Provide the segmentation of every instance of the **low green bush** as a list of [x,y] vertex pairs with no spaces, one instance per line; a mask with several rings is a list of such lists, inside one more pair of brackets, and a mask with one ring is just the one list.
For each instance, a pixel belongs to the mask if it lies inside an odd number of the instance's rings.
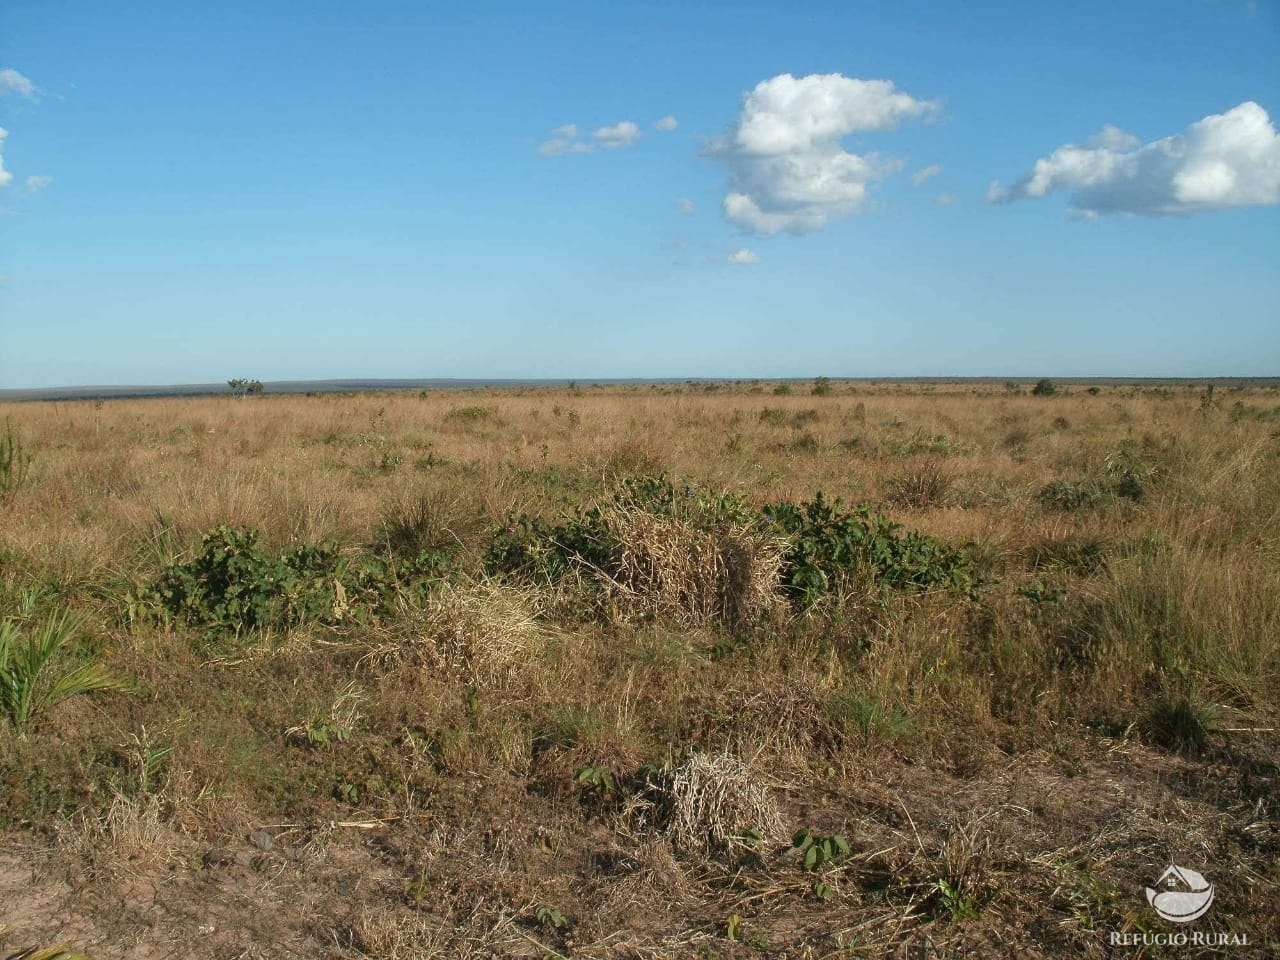
[[783,586],[803,607],[812,604],[819,596],[842,585],[861,570],[895,589],[921,589],[943,585],[968,593],[977,586],[976,569],[965,553],[917,531],[901,532],[901,528],[867,504],[846,509],[840,501],[827,501],[820,492],[813,500],[800,504],[786,502],[765,506],[762,516],[790,541],[783,568]]
[[140,589],[130,603],[131,613],[202,628],[211,634],[236,635],[269,628],[286,630],[308,622],[334,623],[377,604],[410,585],[442,577],[449,566],[445,554],[428,550],[408,560],[386,560],[368,555],[344,556],[335,543],[303,545],[279,554],[261,545],[257,531],[220,525],[204,536],[199,553],[191,561],[170,563],[156,580]]
[[712,495],[689,486],[682,488],[663,477],[626,477],[603,506],[598,503],[557,524],[525,515],[513,516],[495,535],[484,561],[488,574],[555,583],[567,575],[599,573],[614,577],[621,567],[621,548],[605,521],[605,510],[621,505],[683,520],[702,530],[731,524],[756,523],[787,541],[779,586],[803,607],[812,604],[820,595],[838,588],[862,572],[896,589],[923,589],[941,584],[968,593],[978,584],[975,567],[964,553],[920,532],[905,531],[867,505],[846,509],[839,500],[831,503],[819,493],[813,500],[800,504],[781,502],[756,510],[735,494]]

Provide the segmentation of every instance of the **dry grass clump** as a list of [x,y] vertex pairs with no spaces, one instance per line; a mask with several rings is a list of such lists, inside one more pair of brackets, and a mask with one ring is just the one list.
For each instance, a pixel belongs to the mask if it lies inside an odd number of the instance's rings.
[[388,960],[428,960],[432,958],[452,958],[472,955],[469,950],[463,954],[448,928],[435,917],[414,915],[394,906],[363,909],[345,932],[349,945],[359,951],[360,955]]
[[461,585],[446,583],[426,601],[423,629],[433,659],[446,669],[459,672],[470,682],[477,685],[499,681],[530,660],[544,643],[546,636],[536,617],[540,597],[535,589],[482,579]]
[[771,790],[755,766],[726,751],[716,754],[696,752],[675,768],[665,768],[652,777],[649,786],[624,808],[624,819],[634,824],[658,826],[669,841],[678,849],[704,855],[717,850],[732,851],[747,848],[762,840],[776,839],[784,834],[782,818]]
[[184,852],[189,852],[192,844],[168,823],[162,799],[152,794],[129,796],[117,793],[103,813],[95,815],[86,811],[59,824],[56,829],[60,843],[88,865],[94,873],[112,876],[131,870],[145,870],[180,861]]
[[937,460],[929,460],[909,471],[890,479],[887,484],[886,498],[891,504],[913,509],[922,509],[940,506],[945,502],[953,482],[950,474]]
[[757,623],[778,607],[781,599],[777,591],[786,542],[764,533],[751,523],[734,522],[706,530],[683,518],[654,514],[639,507],[616,504],[605,509],[605,524],[621,545],[620,575],[606,584],[615,608],[635,616],[668,620],[686,628],[698,628],[719,622],[737,630]]

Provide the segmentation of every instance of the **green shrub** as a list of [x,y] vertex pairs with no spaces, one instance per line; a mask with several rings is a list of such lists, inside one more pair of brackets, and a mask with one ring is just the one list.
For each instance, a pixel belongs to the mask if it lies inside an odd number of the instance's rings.
[[1041,379],[1035,385],[1032,390],[1032,394],[1036,396],[1051,396],[1057,393],[1057,387],[1051,380],[1045,379]]
[[831,383],[829,378],[821,375],[814,380],[811,390],[811,394],[815,396],[828,396],[832,391]]
[[475,422],[489,418],[492,412],[490,408],[480,405],[472,405],[464,407],[453,408],[444,414],[442,420],[447,421]]
[[809,503],[776,503],[755,511],[738,495],[701,493],[693,487],[678,488],[664,476],[624,478],[609,498],[557,524],[524,515],[511,517],[495,535],[484,560],[487,573],[553,583],[573,574],[590,581],[595,572],[614,579],[622,572],[622,549],[607,522],[606,511],[622,506],[680,520],[707,531],[732,524],[756,523],[787,542],[780,577],[782,589],[802,605],[810,605],[818,596],[843,584],[862,572],[898,589],[922,589],[941,584],[968,592],[977,584],[976,570],[965,554],[919,532],[900,533],[900,527],[865,504],[846,511],[839,501],[828,502],[820,493]]
[[813,500],[801,504],[783,503],[768,505],[763,510],[764,519],[791,542],[783,566],[783,587],[802,605],[811,605],[819,596],[841,585],[862,570],[879,580],[897,589],[921,589],[944,584],[967,593],[976,586],[976,573],[969,559],[960,551],[919,532],[900,533],[901,528],[865,503],[846,511],[840,501],[828,502],[820,492]]
[[1045,509],[1068,511],[1097,507],[1117,497],[1137,501],[1143,499],[1150,482],[1157,477],[1159,471],[1143,460],[1132,442],[1126,440],[1106,456],[1101,478],[1082,482],[1055,480],[1040,489],[1036,497]]
[[555,582],[571,574],[598,571],[611,575],[619,570],[622,547],[606,521],[607,509],[640,509],[653,515],[687,520],[700,530],[751,519],[754,515],[745,500],[733,494],[716,494],[687,485],[678,488],[666,475],[622,477],[600,501],[557,524],[523,514],[511,516],[495,534],[483,562],[489,574],[515,576],[540,582]]
[[141,589],[132,605],[135,612],[156,613],[166,621],[179,621],[215,634],[240,634],[268,628],[289,629],[313,621],[332,623],[345,619],[354,610],[377,602],[415,582],[441,578],[447,569],[447,559],[442,553],[426,551],[406,561],[386,561],[367,555],[345,557],[333,543],[321,545],[304,544],[284,553],[274,553],[261,545],[256,530],[238,530],[221,524],[203,538],[199,554],[192,561],[171,563],[154,582]]

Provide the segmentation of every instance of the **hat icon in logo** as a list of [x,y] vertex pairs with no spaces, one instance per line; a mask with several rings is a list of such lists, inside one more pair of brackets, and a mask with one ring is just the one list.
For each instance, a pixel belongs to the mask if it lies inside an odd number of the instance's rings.
[[1214,898],[1214,888],[1200,873],[1171,864],[1157,882],[1157,887],[1162,889],[1144,888],[1148,901],[1161,917],[1174,923],[1184,923],[1192,921],[1204,915],[1210,907]]

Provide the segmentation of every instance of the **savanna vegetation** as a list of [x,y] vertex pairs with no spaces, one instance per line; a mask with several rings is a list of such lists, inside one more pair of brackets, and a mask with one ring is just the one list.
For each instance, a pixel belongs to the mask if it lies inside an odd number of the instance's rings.
[[[1276,809],[1280,703],[1280,390],[1054,384],[882,385],[816,382],[4,404],[0,434],[0,953],[46,948],[109,957],[651,957],[1112,956],[1111,933],[1169,932],[1142,894],[1172,860],[1214,882],[1215,905],[1194,929],[1246,936],[1260,956],[1278,947],[1280,854]],[[1179,949],[1149,945],[1132,956],[1175,956]]]

